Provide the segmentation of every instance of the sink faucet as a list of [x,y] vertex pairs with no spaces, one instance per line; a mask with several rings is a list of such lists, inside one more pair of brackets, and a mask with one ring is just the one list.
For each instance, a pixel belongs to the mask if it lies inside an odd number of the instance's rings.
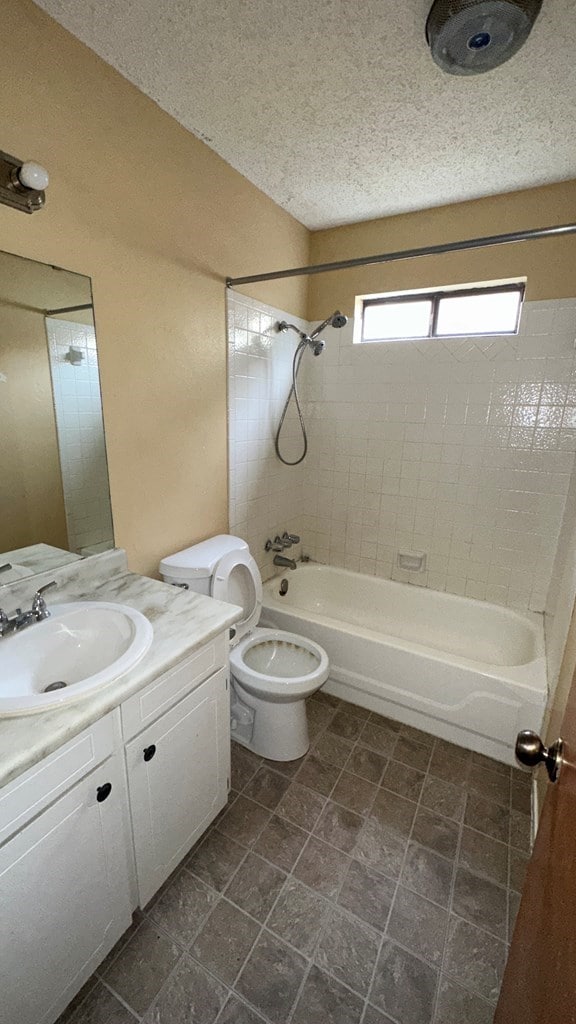
[[43,594],[48,590],[57,586],[56,581],[52,581],[37,590],[34,596],[31,609],[23,612],[21,608],[17,608],[13,616],[9,617],[4,610],[0,607],[0,638],[22,630],[26,628],[34,623],[42,621],[49,617],[50,613],[43,598]]
[[278,554],[274,556],[273,563],[274,565],[279,567],[288,568],[292,570],[296,570],[297,564],[295,560],[286,557]]
[[57,587],[58,585],[56,581],[51,581],[37,590],[34,596],[31,609],[36,621],[42,621],[49,617],[50,613],[43,598],[43,594],[50,589]]

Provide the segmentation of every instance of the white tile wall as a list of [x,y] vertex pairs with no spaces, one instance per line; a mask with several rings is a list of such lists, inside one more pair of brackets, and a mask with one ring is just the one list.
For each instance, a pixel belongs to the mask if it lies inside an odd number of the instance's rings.
[[[66,514],[69,545],[71,550],[83,553],[91,553],[113,547],[113,536],[95,334],[94,327],[54,318],[46,318],[46,328],[48,341]],[[82,351],[83,357],[81,364],[73,365],[64,358],[70,347]]]
[[[253,546],[290,519],[302,532],[306,552],[319,561],[520,608],[544,610],[576,448],[576,300],[525,304],[519,336],[352,346],[352,323],[342,330],[326,329],[326,350],[321,358],[305,357],[301,373],[310,438],[310,452],[302,468],[287,470],[274,457],[271,439],[289,383],[295,336],[275,335],[269,319],[287,316],[233,296],[229,308],[235,326],[231,335],[231,521]],[[400,571],[396,564],[398,550],[423,551],[428,555],[425,573]],[[241,361],[245,353],[266,364]]]
[[[576,375],[575,371],[576,301],[526,303],[518,336],[352,346],[352,323],[340,332],[330,330],[325,364],[307,363],[308,401],[312,440],[304,491],[307,543],[314,558],[360,571],[521,608],[544,609],[576,446]],[[409,573],[396,567],[398,550],[428,552],[426,573]]]
[[[286,319],[305,330],[307,323],[281,310],[252,301],[234,292],[228,292],[229,420],[229,510],[230,530],[247,541],[265,579],[275,572],[272,562],[273,554],[263,551],[266,540],[287,531],[296,535],[302,532],[304,520],[303,498],[304,466],[286,467],[277,460],[274,448],[274,435],[290,385],[293,354],[298,340],[296,333],[278,333],[277,322]],[[297,422],[292,407],[282,434],[282,451],[289,460],[297,458],[302,450]],[[284,554],[299,558],[300,547],[294,547]],[[298,378],[304,382],[303,371]]]

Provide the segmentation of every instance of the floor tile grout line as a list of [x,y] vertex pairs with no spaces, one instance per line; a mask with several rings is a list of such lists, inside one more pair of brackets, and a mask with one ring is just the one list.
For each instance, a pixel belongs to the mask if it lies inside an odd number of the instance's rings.
[[[453,897],[458,868],[460,850],[468,801],[469,791],[466,787],[463,812],[458,823],[458,837],[454,860],[451,883],[451,887],[447,911],[448,915],[442,953],[439,962],[439,972],[437,988],[435,995],[431,1023],[432,1024],[437,1020],[438,1009],[442,979],[444,972],[444,967],[450,927],[450,919],[452,911]],[[472,762],[471,756],[463,761],[467,766],[466,774],[468,779]],[[436,742],[434,749],[438,749],[438,745]]]
[[[358,991],[338,977],[330,969],[317,965],[315,957],[322,938],[325,921],[322,922],[311,951],[309,967],[302,982],[297,999],[294,1003],[286,1024],[290,1024],[309,975],[314,966],[341,985],[361,1000],[365,998]],[[338,900],[345,882],[349,869],[347,869],[335,895],[330,899],[322,896],[332,912],[337,911],[344,916],[350,916],[371,928],[372,931],[377,932],[373,927],[368,925],[368,923],[339,904]]]
[[[237,992],[236,985],[241,975],[248,963],[264,931],[265,924],[273,910],[280,895],[279,893],[263,923],[260,923],[260,928],[250,949],[240,968],[237,972],[230,988],[235,992]],[[248,1005],[252,1006],[254,1005],[247,999]]]
[[[63,1010],[55,1024],[61,1024],[61,1020],[64,1013],[69,1013],[65,1024],[73,1024],[77,1015],[95,989],[103,980],[94,972],[86,981],[82,987]],[[71,1005],[74,1000],[78,998],[82,989],[88,982],[93,980],[94,982],[75,1007],[74,1010],[70,1010]]]
[[[439,967],[439,979],[435,997],[432,1018],[432,1022],[436,1021],[438,1014],[439,1001],[440,997],[441,979],[442,975],[446,973],[444,970],[450,930],[450,923],[453,911],[454,895],[456,884],[464,826],[463,820],[459,826],[458,840],[455,854],[448,906],[448,913],[446,930]],[[468,801],[466,796],[465,809]]]
[[[377,970],[385,940],[388,938],[392,941],[391,937],[387,935],[390,919],[393,911],[401,881],[415,824],[422,795],[423,786],[420,791],[419,799],[416,804],[416,808],[405,846],[403,857],[390,906],[388,913],[385,927],[383,930],[381,940],[379,944],[373,969],[365,1001],[362,1019],[364,1019],[373,990]],[[429,767],[435,745],[433,744],[428,761],[428,767]]]
[[[191,956],[192,948],[211,915],[218,905],[224,900],[230,905],[244,913],[258,924],[261,924],[255,917],[236,905],[225,894],[228,887],[252,851],[248,848],[244,848],[246,852],[243,856],[222,890],[218,890],[188,868],[183,867],[191,876],[199,881],[217,897],[214,904],[196,929],[190,942],[186,944],[176,937],[163,923],[156,920],[149,911],[142,911],[153,925],[164,933],[172,942],[181,947],[184,953]],[[150,908],[153,910],[156,904]],[[223,835],[224,838],[229,838]]]
[[314,966],[314,961],[310,960],[307,965],[302,978],[295,998],[292,1004],[285,1022],[285,1024],[291,1024],[307,982]]
[[[106,975],[118,958],[132,941],[140,930],[147,919],[145,915],[128,939],[122,945],[112,959],[106,966],[104,972],[100,972],[103,965],[113,951],[115,947],[108,954],[95,970],[94,973],[100,980],[104,980]],[[120,941],[123,937],[122,935],[118,941]],[[142,910],[141,914],[145,914]]]
[[[292,875],[292,871],[286,877],[269,911],[261,925],[260,929],[241,967],[235,977],[232,987],[233,991],[236,991],[236,985],[266,927],[267,923],[272,915],[287,882]],[[284,941],[270,929],[268,932],[281,941]],[[306,845],[305,843],[293,867],[295,867]],[[291,1008],[292,1010],[296,1005],[296,998]],[[301,958],[303,955],[300,951],[296,951]],[[258,834],[258,839],[262,833],[263,828]],[[248,853],[242,862],[242,864],[248,855]],[[290,946],[288,947],[294,949],[295,947]]]
[[[75,1024],[76,1019],[81,1024],[82,1018],[78,1017],[79,1013],[85,1005],[87,1001],[99,984],[103,986],[125,1009],[129,1011],[136,1021],[140,1022],[142,1019],[124,999],[100,976],[96,976],[96,981],[94,985],[74,1010],[69,1020],[69,1024]],[[58,1024],[60,1017],[55,1023]]]
[[[497,936],[478,925],[455,913],[453,908],[454,896],[457,874],[460,864],[460,856],[462,841],[464,833],[464,828],[470,827],[465,824],[465,815],[460,825],[458,844],[454,862],[454,871],[451,889],[449,913],[449,918],[456,918],[468,924],[477,929],[494,941],[501,942],[506,946],[506,941]],[[449,927],[446,934],[441,965],[441,974],[478,998],[483,999],[487,1004],[493,1005],[492,1001],[488,999],[477,991],[462,983],[461,978],[456,978],[449,972],[445,970],[445,962],[448,940]],[[488,878],[487,880],[500,887],[506,889],[507,895],[507,911],[509,898],[509,889]],[[437,1014],[439,991],[438,989],[436,1002],[435,1015]],[[476,872],[470,872],[480,878],[487,878]],[[511,799],[511,781],[509,781],[510,791],[510,801]],[[466,804],[468,798],[469,792],[467,792]],[[480,830],[471,829],[475,832]],[[494,839],[489,835],[488,838]]]
[[[444,970],[451,917],[457,917],[461,920],[466,920],[453,913],[453,902],[458,868],[460,861],[460,851],[465,825],[466,808],[470,791],[467,787],[465,793],[464,809],[460,821],[456,823],[458,827],[458,840],[454,858],[449,904],[447,909],[448,915],[446,933],[441,957],[438,970],[438,982],[435,996],[432,1020],[431,1024],[437,1019],[441,983],[443,975],[449,978],[453,977]],[[433,752],[438,748],[438,737],[436,739],[426,775],[432,778],[436,777],[430,773]],[[461,979],[457,979],[460,985],[477,998],[483,998],[480,994],[461,984]],[[472,764],[474,764],[472,751],[470,757],[462,760],[468,765],[468,776]],[[492,938],[496,938],[490,933],[483,932]],[[511,794],[511,784],[509,780],[510,792]]]
[[[102,977],[100,981],[103,986],[118,1000],[125,1009],[127,1009],[138,1022],[142,1021],[145,1014],[141,1015],[136,1012],[136,1011],[125,998],[120,995],[114,987],[105,981]],[[153,999],[146,1009],[145,1013],[146,1013],[154,1001]],[[179,963],[181,957],[178,957],[177,963]]]
[[217,1024],[223,1020],[223,1015],[231,996],[248,1009],[262,1024],[272,1024],[272,1022],[258,1011],[239,993],[234,990],[229,990],[228,995],[217,1015],[217,1016],[212,1024]]
[[[243,995],[235,989],[231,989],[230,994],[252,1013],[256,1016],[257,1020],[263,1024],[273,1024],[273,1021],[261,1010],[257,1008]],[[223,1013],[226,1003],[220,1012],[218,1019],[218,1021]]]

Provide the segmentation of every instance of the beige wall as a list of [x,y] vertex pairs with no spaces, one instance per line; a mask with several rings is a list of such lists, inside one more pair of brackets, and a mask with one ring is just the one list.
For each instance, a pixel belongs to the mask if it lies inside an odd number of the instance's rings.
[[[22,158],[33,158],[48,166],[51,177],[46,210],[30,216],[0,206],[1,248],[91,276],[93,284],[116,542],[127,549],[131,568],[153,574],[161,555],[227,527],[225,277],[308,261],[308,232],[28,0],[5,0],[2,13],[3,32],[0,89],[5,101],[1,148]],[[273,303],[296,313],[305,311],[307,283],[302,280],[277,283]]]
[[[576,295],[576,234],[565,238],[543,240],[399,262],[390,264],[322,274],[311,279],[309,314],[311,319],[322,319],[336,307],[350,315],[354,313],[354,295],[528,276],[527,298],[531,300],[570,297]],[[495,234],[576,221],[576,184],[574,180],[560,184],[534,189],[316,232],[312,235],[310,263],[320,263]]]
[[68,543],[53,403],[50,371],[43,314],[9,304],[0,299],[0,371],[8,378],[0,384],[0,503],[2,507],[2,531],[0,545],[0,552],[42,542],[66,549]]

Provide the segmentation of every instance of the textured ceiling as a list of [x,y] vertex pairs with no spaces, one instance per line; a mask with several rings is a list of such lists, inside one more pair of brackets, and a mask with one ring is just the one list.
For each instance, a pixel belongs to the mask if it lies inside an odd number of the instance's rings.
[[574,36],[576,28],[575,0],[544,0],[542,12],[525,47],[503,67],[485,75],[463,79],[443,74],[433,63],[424,39],[427,0],[202,0],[37,0],[38,4],[285,209],[310,228],[327,227],[576,177]]

